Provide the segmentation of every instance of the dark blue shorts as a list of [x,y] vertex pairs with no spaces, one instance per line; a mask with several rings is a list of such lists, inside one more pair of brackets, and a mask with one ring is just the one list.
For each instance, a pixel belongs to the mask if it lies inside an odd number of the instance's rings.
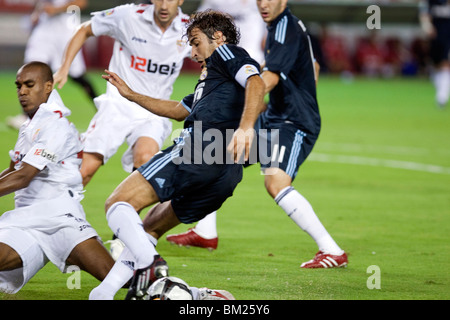
[[236,164],[207,164],[203,163],[197,164],[180,162],[177,145],[173,145],[155,156],[148,162],[139,168],[138,170],[148,182],[152,185],[161,202],[170,200],[175,213],[180,221],[187,224],[195,222],[200,220],[208,214],[219,209],[228,197],[232,196],[233,192],[237,185],[242,179],[242,165]]
[[[259,152],[264,151],[262,156],[260,153],[258,160],[263,170],[272,167],[276,167],[282,170],[294,180],[300,166],[306,159],[311,152],[318,138],[316,135],[307,134],[292,123],[288,122],[284,122],[272,123],[265,121],[263,116],[261,116],[255,128],[258,133],[257,143]],[[266,131],[259,130],[264,128]]]

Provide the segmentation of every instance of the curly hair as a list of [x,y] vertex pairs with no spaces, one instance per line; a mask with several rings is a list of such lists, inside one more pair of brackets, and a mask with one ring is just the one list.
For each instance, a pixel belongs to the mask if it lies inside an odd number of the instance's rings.
[[194,13],[191,17],[187,25],[186,36],[189,36],[193,29],[197,28],[203,32],[209,39],[214,40],[214,33],[217,31],[221,31],[225,37],[228,44],[233,44],[237,45],[240,40],[240,32],[238,28],[237,28],[231,15],[218,11],[209,9],[204,11]]

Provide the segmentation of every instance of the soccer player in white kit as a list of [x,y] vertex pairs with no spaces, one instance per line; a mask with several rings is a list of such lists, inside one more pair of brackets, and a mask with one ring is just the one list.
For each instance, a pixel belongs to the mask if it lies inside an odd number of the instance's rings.
[[[120,74],[135,91],[160,99],[169,99],[176,79],[179,74],[185,57],[190,56],[190,48],[183,37],[185,24],[188,20],[188,16],[183,14],[180,8],[184,0],[154,0],[152,5],[143,4],[139,5],[133,4],[122,5],[102,12],[93,13],[92,19],[82,24],[68,45],[61,68],[55,74],[55,84],[59,83],[58,89],[62,87],[66,81],[69,68],[75,55],[90,36],[108,35],[116,40],[114,47],[109,69]],[[160,150],[165,140],[171,133],[172,125],[169,119],[157,116],[143,109],[138,105],[123,98],[112,85],[108,84],[106,94],[97,97],[94,101],[98,109],[85,134],[85,147],[81,170],[84,186],[89,182],[97,170],[113,156],[125,140],[129,147],[122,157],[123,168],[129,172],[145,163]]]
[[83,189],[80,170],[82,146],[77,129],[66,118],[70,113],[53,87],[52,71],[49,66],[41,62],[32,62],[23,66],[17,73],[16,82],[18,98],[23,110],[30,118],[20,127],[18,141],[10,154],[11,159],[9,167],[0,174],[0,197],[15,192],[15,209],[4,213],[0,218],[0,291],[16,294],[49,260],[63,272],[68,265],[77,265],[80,269],[88,272],[100,280],[104,278],[115,263],[101,242],[96,232],[86,219],[84,211],[80,203]]

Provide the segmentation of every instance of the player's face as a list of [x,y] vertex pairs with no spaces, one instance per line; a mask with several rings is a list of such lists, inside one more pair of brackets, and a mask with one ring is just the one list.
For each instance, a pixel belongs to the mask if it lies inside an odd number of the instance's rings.
[[269,24],[274,20],[283,12],[287,5],[287,0],[256,0],[259,11],[264,21]]
[[155,8],[154,13],[155,18],[158,24],[165,27],[171,24],[174,19],[178,13],[178,7],[183,4],[184,0],[153,0],[154,8]]
[[193,28],[189,35],[189,43],[192,48],[191,56],[193,60],[199,62],[204,68],[205,64],[205,60],[211,56],[211,55],[217,47],[224,43],[223,41],[222,32],[216,32],[216,39],[214,40],[209,39],[206,34],[202,32],[199,28]]
[[43,79],[39,69],[37,68],[29,67],[20,69],[17,74],[15,83],[17,88],[17,93],[19,101],[25,113],[32,117],[37,110],[41,104],[46,102],[50,93],[52,89],[52,83],[49,81],[45,82]]

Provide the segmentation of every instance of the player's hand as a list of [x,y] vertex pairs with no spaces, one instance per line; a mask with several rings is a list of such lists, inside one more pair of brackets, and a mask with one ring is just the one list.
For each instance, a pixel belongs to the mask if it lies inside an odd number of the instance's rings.
[[250,148],[252,144],[255,134],[255,132],[253,128],[246,130],[239,128],[234,133],[232,139],[227,148],[227,150],[232,156],[235,163],[242,163],[242,157],[244,161],[248,161],[250,156]]
[[[54,73],[53,78],[54,79],[53,86],[55,89],[56,85],[58,90],[59,89],[63,89],[62,88],[65,84],[67,82],[68,76],[68,72],[66,72],[62,69],[59,69]],[[57,84],[58,84],[60,85],[57,86]]]
[[122,79],[115,73],[111,71],[107,70],[105,70],[106,75],[102,75],[103,80],[104,79],[116,87],[121,95],[126,98],[128,98],[134,93]]

